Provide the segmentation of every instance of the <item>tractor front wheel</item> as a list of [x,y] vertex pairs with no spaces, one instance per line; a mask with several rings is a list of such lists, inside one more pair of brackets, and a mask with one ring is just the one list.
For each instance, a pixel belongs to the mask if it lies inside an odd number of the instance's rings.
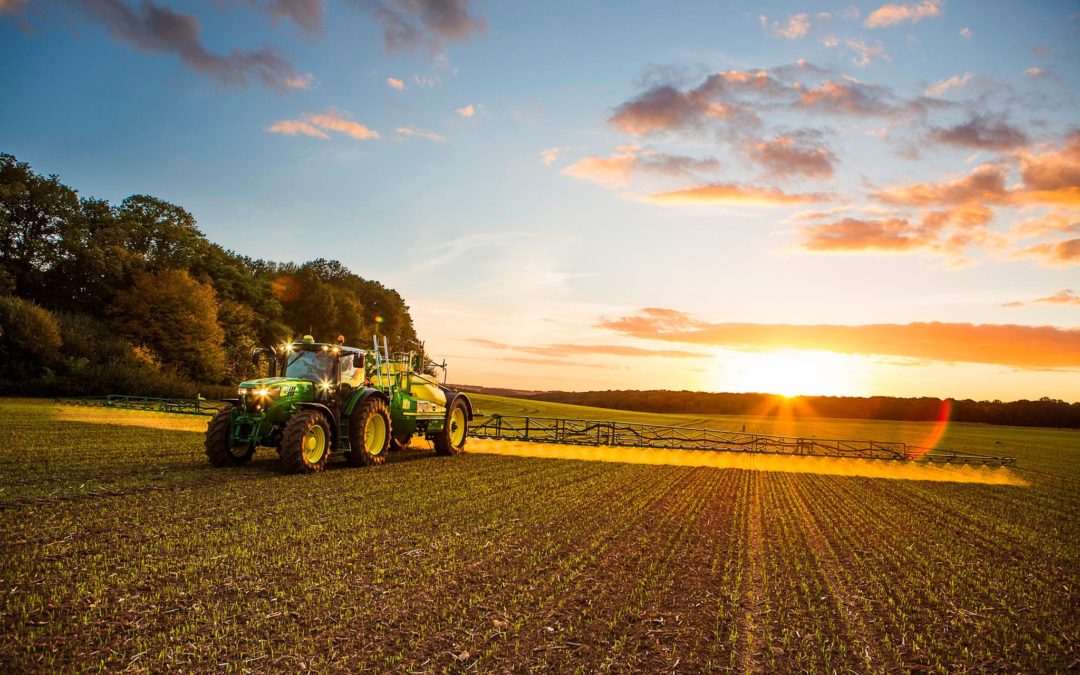
[[231,444],[231,432],[232,413],[231,409],[227,408],[216,413],[209,423],[205,436],[204,442],[206,454],[211,465],[215,467],[237,466],[247,463],[254,454],[254,447],[247,443],[235,445]]
[[467,410],[465,404],[459,398],[455,398],[451,403],[447,411],[444,429],[435,435],[434,440],[435,451],[437,455],[451,455],[460,453],[464,448],[467,439],[469,427]]
[[330,454],[331,436],[329,424],[320,412],[312,410],[306,410],[294,414],[289,420],[285,427],[279,452],[282,468],[289,473],[308,473],[322,471]]
[[391,431],[391,419],[385,402],[379,398],[372,396],[354,409],[350,417],[349,431],[351,451],[345,456],[351,466],[368,466],[382,464],[385,460],[390,447]]

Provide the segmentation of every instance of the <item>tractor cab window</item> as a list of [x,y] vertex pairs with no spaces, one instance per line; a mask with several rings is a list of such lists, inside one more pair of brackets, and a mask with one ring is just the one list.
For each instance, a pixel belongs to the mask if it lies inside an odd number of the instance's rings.
[[349,355],[340,357],[340,383],[343,385],[348,384],[354,388],[358,388],[362,387],[365,375],[364,366],[356,367],[353,364],[353,355]]
[[284,376],[317,382],[330,381],[333,376],[334,357],[325,352],[315,351],[301,351],[287,357]]

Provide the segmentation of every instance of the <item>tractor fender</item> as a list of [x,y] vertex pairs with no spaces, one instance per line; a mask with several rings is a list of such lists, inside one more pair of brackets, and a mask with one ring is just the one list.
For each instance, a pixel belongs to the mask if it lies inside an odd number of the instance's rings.
[[359,391],[351,397],[344,410],[343,415],[346,419],[350,417],[354,409],[360,405],[369,398],[373,396],[377,397],[383,400],[389,408],[391,402],[388,396],[379,390],[372,388],[366,388]]
[[327,406],[321,403],[313,402],[302,402],[297,404],[298,408],[305,409],[316,410],[324,414],[329,421],[331,430],[332,447],[336,447],[339,434],[338,425],[339,427],[339,420],[332,410]]
[[454,400],[461,398],[465,404],[468,421],[472,421],[474,417],[473,407],[469,398],[464,393],[456,392],[449,390],[444,390],[446,393],[446,408],[449,409]]

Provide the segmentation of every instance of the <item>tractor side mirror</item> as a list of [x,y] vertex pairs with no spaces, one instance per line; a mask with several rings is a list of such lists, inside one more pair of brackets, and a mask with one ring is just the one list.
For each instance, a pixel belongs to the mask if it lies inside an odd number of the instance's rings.
[[257,366],[259,363],[261,354],[263,350],[259,348],[253,348],[251,355],[251,363]]
[[364,365],[364,354],[354,354],[352,360],[352,364],[353,368],[362,368]]

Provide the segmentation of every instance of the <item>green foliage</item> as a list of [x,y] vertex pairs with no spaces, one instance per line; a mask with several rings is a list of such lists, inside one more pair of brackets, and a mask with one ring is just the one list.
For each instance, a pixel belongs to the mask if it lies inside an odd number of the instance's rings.
[[13,379],[34,375],[42,368],[55,363],[58,359],[58,351],[61,345],[61,338],[58,323],[53,315],[33,302],[10,296],[1,296],[0,301],[0,364],[4,369],[7,376]]
[[[408,308],[397,293],[353,273],[338,262],[321,259],[304,264],[270,262],[243,257],[205,239],[192,214],[181,207],[148,195],[132,195],[116,206],[104,200],[82,198],[55,176],[43,177],[11,155],[0,154],[0,293],[32,300],[51,311],[113,320],[133,343],[150,348],[166,370],[175,365],[188,380],[183,389],[243,379],[253,374],[249,358],[251,347],[270,345],[308,333],[328,342],[343,333],[351,344],[366,345],[376,331],[401,346],[416,339]],[[85,363],[110,364],[100,372],[111,382],[117,370],[131,366],[125,359],[103,359],[100,353],[80,349]],[[184,301],[176,287],[150,281],[175,272],[188,275],[179,282],[206,306],[200,309]],[[145,392],[145,369],[130,375]],[[197,353],[190,348],[196,339],[206,341]],[[97,393],[137,393],[131,390],[101,390]],[[33,385],[39,390],[49,391],[48,385]]]
[[179,370],[197,381],[214,381],[221,378],[225,367],[224,333],[218,322],[218,304],[216,295],[212,287],[194,280],[186,270],[167,270],[139,276],[130,289],[117,293],[111,313],[118,330],[133,339],[135,343],[149,347],[162,362],[176,365]]

